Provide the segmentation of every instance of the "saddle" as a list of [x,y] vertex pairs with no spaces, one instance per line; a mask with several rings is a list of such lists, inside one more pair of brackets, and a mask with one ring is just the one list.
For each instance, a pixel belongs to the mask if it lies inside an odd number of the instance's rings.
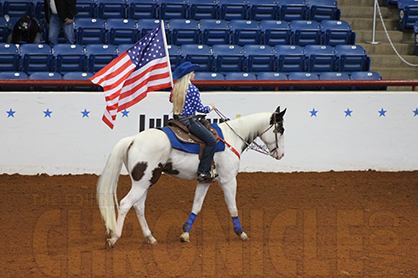
[[[188,128],[180,122],[176,120],[172,119],[171,118],[168,122],[168,128],[170,128],[180,142],[195,144],[199,144],[199,160],[202,157],[204,148],[205,148],[206,144],[205,142],[196,136],[192,134]],[[207,120],[202,117],[199,120],[212,134],[218,142],[219,141],[218,137],[219,137],[218,133],[215,128],[213,128]]]

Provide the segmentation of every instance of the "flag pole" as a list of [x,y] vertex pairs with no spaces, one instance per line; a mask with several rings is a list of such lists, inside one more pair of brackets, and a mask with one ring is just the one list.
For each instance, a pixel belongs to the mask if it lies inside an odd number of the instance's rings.
[[170,79],[172,89],[174,87],[172,75],[170,59],[167,43],[165,29],[164,25],[164,21],[162,19],[160,23],[161,25],[162,32],[164,43],[166,54],[166,55],[168,58],[167,64],[168,63]]

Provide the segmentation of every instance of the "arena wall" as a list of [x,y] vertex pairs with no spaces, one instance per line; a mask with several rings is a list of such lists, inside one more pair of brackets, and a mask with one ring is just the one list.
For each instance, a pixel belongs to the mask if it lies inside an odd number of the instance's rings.
[[[285,157],[280,161],[253,151],[245,151],[241,159],[241,172],[278,172],[363,170],[394,171],[418,169],[418,146],[416,139],[418,132],[418,94],[414,92],[401,92],[373,91],[351,92],[236,92],[202,93],[202,101],[207,104],[214,103],[221,112],[231,119],[237,117],[259,112],[274,111],[279,104],[282,109],[287,108],[285,119]],[[28,175],[43,173],[51,175],[58,174],[78,174],[89,173],[100,174],[109,154],[119,139],[139,132],[141,128],[148,128],[153,124],[158,125],[170,116],[171,105],[168,101],[168,92],[150,92],[146,98],[123,114],[119,113],[113,130],[109,129],[101,120],[105,105],[103,93],[69,92],[0,92],[0,141],[0,173],[16,173]],[[211,119],[219,117],[212,111],[207,118]]]

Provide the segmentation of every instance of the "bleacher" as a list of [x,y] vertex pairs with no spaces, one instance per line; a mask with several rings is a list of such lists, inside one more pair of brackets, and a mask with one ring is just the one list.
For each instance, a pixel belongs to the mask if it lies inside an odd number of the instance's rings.
[[[37,0],[2,0],[0,10],[0,69],[15,73],[8,76],[22,79],[22,76],[43,78],[82,79],[91,76],[124,51],[164,20],[172,70],[186,60],[202,66],[195,78],[200,80],[273,79],[332,79],[351,78],[353,73],[359,72],[368,78],[381,78],[379,74],[370,71],[370,58],[362,47],[355,42],[356,36],[348,23],[341,20],[337,2],[333,0],[181,0],[77,0],[77,6],[79,13],[75,19],[76,44],[72,45],[61,43],[51,48],[47,43],[47,31],[43,11],[43,1]],[[41,44],[32,45],[28,44],[15,45],[5,42],[13,27],[12,23],[24,14],[30,14],[38,20],[43,30],[43,40]],[[307,90],[302,88],[279,88],[283,90]],[[236,90],[231,87],[221,87],[226,90]],[[4,15],[11,17],[9,21],[5,20]],[[237,88],[242,90],[259,88]],[[48,74],[37,74],[42,71]]]

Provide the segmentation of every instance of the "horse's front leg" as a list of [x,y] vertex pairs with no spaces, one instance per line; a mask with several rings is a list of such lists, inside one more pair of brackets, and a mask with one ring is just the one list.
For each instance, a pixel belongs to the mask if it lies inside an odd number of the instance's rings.
[[180,237],[181,241],[185,242],[189,242],[189,233],[191,229],[195,219],[197,215],[201,210],[203,203],[204,200],[210,185],[209,183],[198,183],[196,187],[195,195],[191,214],[183,226],[183,232],[181,236]]
[[238,214],[238,212],[236,204],[236,196],[237,186],[236,179],[234,179],[234,180],[224,184],[220,184],[222,188],[224,193],[224,197],[229,211],[232,218],[234,228],[234,232],[243,240],[247,240],[249,238],[243,230],[241,226]]

